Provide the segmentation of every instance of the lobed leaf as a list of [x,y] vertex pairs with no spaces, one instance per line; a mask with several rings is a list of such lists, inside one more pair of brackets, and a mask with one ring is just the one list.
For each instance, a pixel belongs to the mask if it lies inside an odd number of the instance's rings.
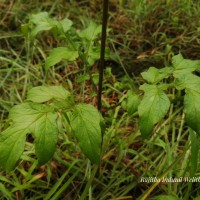
[[172,63],[175,70],[173,73],[174,77],[178,78],[179,77],[183,75],[187,75],[187,74],[200,69],[200,61],[198,60],[196,60],[184,59],[182,55],[180,54],[177,55],[172,58]]
[[99,113],[92,105],[84,104],[78,104],[76,106],[71,119],[70,118],[70,123],[74,132],[74,134],[78,141],[80,147],[84,154],[94,163],[98,164],[100,163],[101,153],[101,145],[102,141],[101,128],[101,118]]
[[173,71],[173,68],[169,67],[161,68],[163,69],[158,69],[154,67],[150,67],[148,70],[148,71],[141,73],[141,74],[144,79],[150,83],[155,83],[159,82],[163,79],[168,77]]
[[176,79],[175,84],[176,89],[181,90],[186,89],[193,90],[197,92],[200,92],[200,78],[197,76],[191,73],[187,73],[189,74],[185,74]]
[[140,104],[138,108],[139,118],[140,116],[139,122],[140,130],[143,138],[147,138],[153,129],[154,125],[162,119],[166,114],[169,108],[170,104],[170,102],[166,94],[160,88],[154,85],[152,85],[145,84],[141,86],[140,89],[144,90],[145,93],[143,99]]
[[13,168],[23,151],[24,150],[25,138],[26,133],[33,133],[36,139],[36,154],[39,160],[39,164],[43,164],[47,162],[53,155],[55,151],[57,140],[58,131],[57,122],[57,114],[53,111],[51,107],[42,104],[30,103],[23,103],[20,105],[15,106],[11,109],[9,117],[13,120],[13,125],[9,128],[4,131],[0,136],[0,163],[5,169],[10,170]]

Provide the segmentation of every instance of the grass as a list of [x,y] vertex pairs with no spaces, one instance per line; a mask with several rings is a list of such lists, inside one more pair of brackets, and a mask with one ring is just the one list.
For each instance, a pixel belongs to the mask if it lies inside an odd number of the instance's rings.
[[[148,140],[142,140],[138,128],[138,118],[128,115],[120,103],[128,89],[134,85],[135,90],[144,82],[138,74],[152,65],[159,67],[165,66],[170,63],[172,55],[180,51],[186,58],[195,59],[200,59],[199,49],[200,39],[199,23],[200,11],[199,2],[189,1],[129,1],[119,5],[118,1],[111,0],[110,7],[109,27],[113,29],[109,34],[108,45],[118,56],[117,62],[107,61],[107,68],[104,81],[103,108],[107,128],[104,138],[102,163],[98,168],[90,163],[81,153],[75,141],[70,143],[71,139],[63,130],[63,138],[59,138],[58,148],[52,161],[44,166],[38,167],[31,142],[26,144],[26,151],[15,170],[9,173],[0,170],[0,199],[93,199],[97,200],[120,199],[147,199],[160,195],[170,195],[175,196],[179,199],[192,199],[199,196],[199,183],[194,183],[190,191],[188,182],[176,183],[144,183],[140,182],[141,177],[189,177],[191,165],[190,147],[191,143],[188,129],[184,123],[184,114],[178,114],[177,110],[181,110],[181,104],[170,108],[169,116],[155,127],[152,137]],[[9,0],[0,3],[0,56],[0,115],[1,119],[0,132],[8,126],[7,115],[12,106],[24,100],[28,89],[34,86],[45,84],[55,85],[62,84],[76,94],[80,93],[80,84],[74,82],[79,70],[79,66],[72,66],[68,69],[62,64],[56,68],[52,68],[48,77],[45,77],[43,66],[47,53],[56,43],[53,37],[47,34],[41,35],[34,46],[24,39],[20,32],[20,25],[27,21],[28,14],[47,10],[51,15],[61,18],[66,16],[72,19],[78,29],[84,26],[91,18],[97,22],[101,23],[100,1],[68,1],[56,0],[53,4],[49,1],[25,1],[21,0],[15,1]],[[88,81],[84,102],[94,103],[96,98],[89,95],[93,89]],[[199,167],[195,175],[200,176]]]

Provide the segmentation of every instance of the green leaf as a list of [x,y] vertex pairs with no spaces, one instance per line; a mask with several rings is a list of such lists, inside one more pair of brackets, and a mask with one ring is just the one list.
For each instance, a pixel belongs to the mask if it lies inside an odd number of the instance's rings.
[[27,100],[29,100],[33,102],[40,103],[46,102],[53,99],[59,100],[67,100],[70,96],[70,94],[64,87],[60,86],[38,86],[33,88],[29,91],[27,96]]
[[94,41],[101,32],[101,25],[98,25],[93,22],[90,22],[89,26],[85,29],[79,33],[79,36],[82,38],[84,38],[88,40],[89,41]]
[[46,12],[39,12],[41,13],[34,14],[30,16],[30,21],[35,24],[37,24],[41,22],[48,22],[48,21],[50,18],[48,13]]
[[200,101],[200,93],[193,90],[186,90],[186,94],[184,98],[184,110],[186,118],[186,121],[189,127],[193,129],[198,134],[200,134]]
[[0,165],[7,171],[11,171],[14,167],[16,163],[19,159],[24,150],[25,145],[25,141],[26,137],[27,129],[22,129],[14,125],[3,131],[0,135]]
[[190,73],[198,69],[200,69],[200,61],[198,60],[196,60],[184,59],[182,55],[180,54],[177,55],[172,58],[172,62],[173,66],[175,69],[174,74],[173,72],[174,76],[175,77],[177,78],[185,74],[186,76],[189,72]]
[[47,12],[40,12],[42,13],[35,14],[30,17],[30,22],[36,25],[32,28],[31,33],[31,37],[34,38],[39,32],[48,30],[52,29],[54,25],[52,24],[52,20],[49,16]]
[[57,122],[57,115],[52,109],[52,108],[46,105],[33,103],[25,103],[15,106],[11,109],[9,117],[13,120],[14,124],[14,126],[17,130],[27,132],[33,133],[36,139],[36,154],[38,158],[39,162],[39,164],[43,164],[45,163],[52,157],[56,147],[58,131]]
[[36,139],[35,144],[35,149],[39,164],[40,165],[42,165],[49,161],[53,156],[54,153],[56,149],[57,139],[58,133],[58,129],[56,119],[57,119],[57,115],[53,113],[47,113],[41,117],[37,122],[35,126],[33,131],[35,135]]
[[140,130],[143,138],[147,138],[153,129],[154,125],[162,119],[163,119],[167,112],[169,108],[170,104],[170,102],[167,96],[163,91],[157,87],[158,86],[145,84],[141,86],[140,89],[144,90],[145,93],[143,98],[138,108],[139,118],[140,116],[139,122]]
[[68,31],[71,27],[72,25],[72,21],[66,18],[60,21],[50,18],[48,13],[46,12],[40,12],[40,13],[32,15],[30,18],[30,23],[34,24],[34,25],[31,30],[31,37],[34,38],[39,32],[43,31],[52,30],[52,32],[57,34],[62,35]]
[[184,98],[184,110],[186,117],[186,121],[189,127],[191,128],[199,134],[200,132],[200,122],[199,118],[200,114],[200,110],[199,106],[200,100],[200,78],[197,76],[191,73],[187,73],[189,74],[184,74],[178,78],[176,80],[175,85],[177,89],[181,90],[185,89],[186,93],[185,97]]
[[189,74],[184,74],[178,78],[176,79],[175,84],[176,89],[181,90],[186,89],[193,90],[197,92],[200,92],[200,77],[197,76],[191,73],[187,73]]
[[72,22],[72,21],[66,18],[60,21],[60,22],[64,32],[68,32],[66,31],[70,30],[71,27],[73,23]]
[[64,59],[68,61],[73,61],[77,59],[79,55],[78,56],[78,51],[72,50],[66,47],[57,47],[59,48],[54,48],[50,54],[49,57],[47,57],[45,65],[45,69],[47,70],[52,66],[53,66],[58,63],[62,60]]
[[141,74],[144,79],[150,83],[155,83],[159,82],[163,79],[168,77],[173,71],[173,68],[169,67],[161,68],[163,69],[158,69],[154,67],[150,67],[148,70],[148,71],[141,73]]
[[22,130],[25,129],[29,131],[34,125],[35,127],[35,122],[39,119],[48,111],[48,107],[47,107],[44,105],[27,103],[23,103],[15,106],[10,110],[9,117],[14,123],[17,128]]
[[74,132],[74,134],[77,139],[81,149],[86,156],[94,163],[98,164],[100,163],[101,153],[101,145],[102,141],[101,128],[101,117],[99,113],[92,105],[84,104],[78,104],[76,106],[71,119],[70,118],[70,123]]
[[128,114],[131,115],[137,111],[138,107],[138,106],[140,103],[140,99],[138,95],[134,92],[131,90],[129,90],[127,94],[127,98],[126,107]]

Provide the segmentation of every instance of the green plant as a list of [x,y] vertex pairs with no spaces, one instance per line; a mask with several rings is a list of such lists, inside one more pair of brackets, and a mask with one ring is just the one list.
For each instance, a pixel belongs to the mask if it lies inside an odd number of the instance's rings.
[[[53,35],[57,42],[59,47],[53,48],[45,62],[45,70],[48,71],[48,69],[58,63],[62,60],[69,62],[77,61],[81,61],[80,66],[83,67],[85,72],[88,72],[89,68],[94,65],[95,61],[99,60],[100,56],[100,52],[99,35],[101,32],[101,25],[97,25],[91,20],[89,24],[84,30],[78,31],[71,25],[73,25],[72,21],[66,18],[62,20],[57,20],[49,17],[49,14],[46,12],[42,12],[37,14],[31,15],[28,23],[22,25],[22,33],[34,44],[36,36],[42,32],[46,31],[50,31]],[[106,56],[109,57],[109,50],[110,49],[106,48]]]
[[[173,112],[184,113],[183,121],[186,123],[189,130],[190,138],[190,149],[191,153],[190,166],[190,171],[189,173],[190,177],[194,177],[198,168],[198,161],[200,126],[200,111],[199,107],[200,101],[200,78],[197,73],[200,69],[200,60],[194,60],[184,59],[182,55],[178,54],[172,58],[172,66],[159,69],[151,67],[145,72],[141,73],[142,77],[148,82],[140,86],[140,90],[144,90],[144,95],[138,95],[134,92],[130,90],[126,95],[127,101],[122,101],[123,105],[127,110],[130,115],[136,115],[138,109],[139,121],[139,126],[142,138],[146,139],[154,132],[154,136],[156,139],[156,134],[163,134],[159,131],[153,131],[156,126],[155,130],[159,127],[162,129],[162,123],[166,116],[165,126],[172,121],[174,115],[171,111],[170,106],[175,111]],[[154,183],[144,195],[148,196],[152,190],[156,187],[158,183]],[[188,190],[184,197],[187,199],[192,187],[192,183],[188,183]],[[172,175],[169,169],[166,174]],[[170,111],[168,116],[167,117],[168,111]],[[171,155],[169,153],[170,159]]]
[[[39,86],[31,89],[28,93],[26,102],[15,106],[10,110],[9,118],[11,121],[10,126],[2,132],[0,139],[1,146],[0,150],[2,153],[0,157],[1,165],[8,171],[12,169],[20,157],[24,150],[25,142],[27,134],[32,133],[35,139],[35,151],[40,165],[46,163],[53,155],[55,151],[58,137],[58,133],[60,133],[64,123],[68,131],[72,131],[77,139],[82,150],[93,163],[100,163],[101,147],[102,140],[101,135],[101,130],[102,118],[98,112],[93,106],[82,103],[76,103],[73,98],[73,95],[71,94],[61,86]],[[54,36],[62,46],[53,49],[47,58],[45,64],[45,70],[47,73],[48,69],[63,60],[63,59],[70,63],[71,62],[80,60],[84,68],[84,77],[80,78],[83,82],[89,78],[86,74],[89,69],[100,56],[100,46],[98,43],[98,36],[101,32],[101,26],[97,25],[92,21],[87,28],[82,31],[78,32],[72,26],[72,21],[65,19],[59,21],[49,17],[48,13],[44,12],[32,16],[31,16],[28,24],[22,25],[22,32],[29,40],[33,45],[35,42],[35,38],[40,32],[47,31],[51,31]],[[9,143],[10,148],[6,147]]]
[[26,138],[27,134],[33,134],[35,141],[35,150],[38,160],[40,166],[51,159],[56,149],[58,134],[62,133],[63,123],[69,132],[73,132],[82,150],[91,161],[97,164],[100,162],[101,152],[101,132],[102,118],[98,111],[91,105],[80,103],[75,103],[72,95],[61,86],[39,86],[34,88],[33,88],[28,92],[27,101],[19,105],[14,106],[10,111],[9,118],[12,121],[9,127],[1,133],[0,140],[0,162],[4,169],[8,170],[12,170],[14,166],[20,157],[24,150]]
[[[141,101],[138,106],[139,122],[140,130],[143,138],[147,138],[153,130],[155,124],[156,124],[165,117],[169,109],[171,104],[176,104],[183,101],[184,107],[184,111],[186,118],[186,122],[191,129],[195,131],[199,136],[200,132],[200,120],[199,122],[200,110],[198,106],[200,99],[200,78],[193,73],[196,72],[200,69],[200,61],[194,60],[184,59],[180,53],[172,58],[172,66],[159,69],[154,67],[150,67],[146,72],[141,73],[142,77],[148,82],[140,86],[140,89],[144,91],[144,95]],[[128,101],[127,105],[129,109],[129,113],[134,111],[130,111],[134,105],[130,106],[129,100],[133,95],[128,94]],[[133,102],[137,101],[136,96],[135,99]],[[163,91],[168,91],[167,93]]]

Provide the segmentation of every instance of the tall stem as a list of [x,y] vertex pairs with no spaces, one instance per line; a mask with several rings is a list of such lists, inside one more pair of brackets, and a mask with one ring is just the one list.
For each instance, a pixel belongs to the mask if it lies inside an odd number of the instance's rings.
[[98,97],[98,110],[101,111],[102,103],[102,91],[103,79],[104,63],[105,50],[106,36],[107,25],[108,13],[108,1],[110,0],[104,0],[103,3],[103,16],[102,29],[101,46],[100,62],[99,75],[99,80]]

